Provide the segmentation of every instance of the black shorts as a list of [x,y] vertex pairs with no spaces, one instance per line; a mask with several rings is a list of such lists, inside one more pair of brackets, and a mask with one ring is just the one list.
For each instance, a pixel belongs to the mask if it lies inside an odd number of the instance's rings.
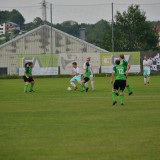
[[84,79],[84,83],[88,82],[90,79],[91,78],[85,77]]
[[117,90],[120,88],[121,91],[125,91],[124,90],[126,86],[126,80],[115,80],[113,87],[116,91]]
[[25,77],[27,76],[23,76],[24,83],[25,82],[29,82],[29,83],[35,80],[31,77],[27,78]]

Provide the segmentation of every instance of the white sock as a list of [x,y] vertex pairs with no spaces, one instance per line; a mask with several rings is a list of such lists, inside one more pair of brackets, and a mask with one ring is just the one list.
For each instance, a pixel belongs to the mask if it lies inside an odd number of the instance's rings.
[[96,89],[94,87],[94,81],[91,81],[92,90]]
[[150,77],[147,77],[147,84],[150,80]]
[[147,82],[147,78],[144,78],[144,84],[148,83]]
[[88,82],[87,83],[86,81],[85,86],[88,87]]
[[75,88],[77,86],[72,82],[69,83]]

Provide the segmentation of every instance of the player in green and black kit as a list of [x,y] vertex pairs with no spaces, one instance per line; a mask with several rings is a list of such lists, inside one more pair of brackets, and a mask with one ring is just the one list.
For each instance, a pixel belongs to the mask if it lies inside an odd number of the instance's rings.
[[[127,68],[126,73],[128,74],[129,69],[130,71],[131,66],[125,59],[124,54],[120,54],[120,65],[121,65]],[[128,91],[129,96],[130,95],[133,94],[132,90],[129,84],[128,85],[128,81],[126,78],[126,87]]]
[[126,86],[126,76],[128,75],[125,75],[127,68],[125,66],[121,65],[120,64],[120,60],[116,60],[116,66],[113,67],[113,70],[111,80],[111,82],[112,84],[115,76],[115,81],[113,87],[112,94],[113,104],[114,106],[117,102],[116,99],[117,95],[116,94],[118,89],[120,89],[120,99],[121,105],[124,105],[124,96],[123,92]]
[[82,92],[86,90],[87,93],[88,91],[89,88],[85,86],[85,83],[89,81],[90,80],[90,76],[92,72],[91,71],[90,65],[89,62],[86,62],[85,75],[84,79],[80,82],[81,86],[81,90]]
[[32,77],[32,73],[33,63],[31,62],[29,62],[25,64],[25,69],[23,78],[25,83],[24,87],[24,91],[26,94],[28,87],[29,83],[31,83],[30,87],[29,92],[33,92],[33,87],[35,82],[34,81]]

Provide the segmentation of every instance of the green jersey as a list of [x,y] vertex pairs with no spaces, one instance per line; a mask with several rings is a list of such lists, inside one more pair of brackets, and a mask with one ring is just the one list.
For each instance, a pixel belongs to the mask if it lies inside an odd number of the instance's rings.
[[114,79],[119,80],[126,80],[125,71],[126,73],[126,67],[122,65],[117,65],[119,66],[114,66],[113,69],[114,74],[115,72],[115,76],[116,78]]
[[88,79],[89,77],[90,79],[91,71],[90,67],[86,67],[85,71],[85,75]]
[[32,68],[28,67],[25,68],[26,74],[28,77],[32,75]]
[[126,60],[121,60],[120,63],[120,65],[125,66],[127,69],[128,63]]

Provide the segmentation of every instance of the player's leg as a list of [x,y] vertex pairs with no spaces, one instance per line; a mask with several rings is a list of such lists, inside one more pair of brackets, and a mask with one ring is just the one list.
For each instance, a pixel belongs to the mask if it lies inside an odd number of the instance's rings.
[[88,87],[88,82],[87,83],[86,81],[85,86]]
[[94,82],[94,78],[93,75],[90,75],[90,79],[92,88],[92,90],[95,90]]
[[126,81],[125,80],[121,80],[120,83],[120,94],[119,92],[120,101],[121,105],[124,105],[124,93],[123,93],[126,85]]
[[23,76],[23,79],[25,83],[24,86],[24,92],[26,93],[28,89],[29,81],[30,80],[25,77],[27,76]]
[[81,83],[81,91],[83,92],[84,91],[88,92],[88,88],[89,90],[88,86],[87,88],[85,84],[89,81],[89,78],[87,77],[85,77],[83,81],[81,81],[80,85]]
[[117,97],[116,93],[118,88],[119,88],[117,79],[114,83],[112,90],[112,97],[113,105],[115,105],[117,103],[116,98]]
[[128,95],[132,95],[133,93],[131,88],[129,84],[128,85],[128,80],[126,80],[126,86],[128,93]]
[[81,92],[83,92],[86,88],[85,83],[85,79],[80,82],[79,83],[81,86]]
[[150,75],[148,75],[147,78],[147,84],[151,83],[150,82]]
[[[84,84],[84,80],[82,80],[81,75],[79,75],[75,77],[75,79],[78,83],[79,84],[81,85],[81,89],[83,85],[84,88],[85,87]],[[77,88],[78,87],[74,88],[77,89]]]
[[147,70],[147,84],[151,83],[150,82],[150,70]]
[[33,92],[33,88],[35,83],[34,79],[31,77],[29,77],[29,82],[31,83],[29,92]]
[[76,77],[75,76],[70,80],[70,84],[76,91],[77,87],[74,82],[76,81]]
[[143,74],[144,76],[144,85],[148,84],[147,83],[147,71],[145,70]]
[[25,94],[26,93],[28,89],[29,82],[25,82],[24,89]]

